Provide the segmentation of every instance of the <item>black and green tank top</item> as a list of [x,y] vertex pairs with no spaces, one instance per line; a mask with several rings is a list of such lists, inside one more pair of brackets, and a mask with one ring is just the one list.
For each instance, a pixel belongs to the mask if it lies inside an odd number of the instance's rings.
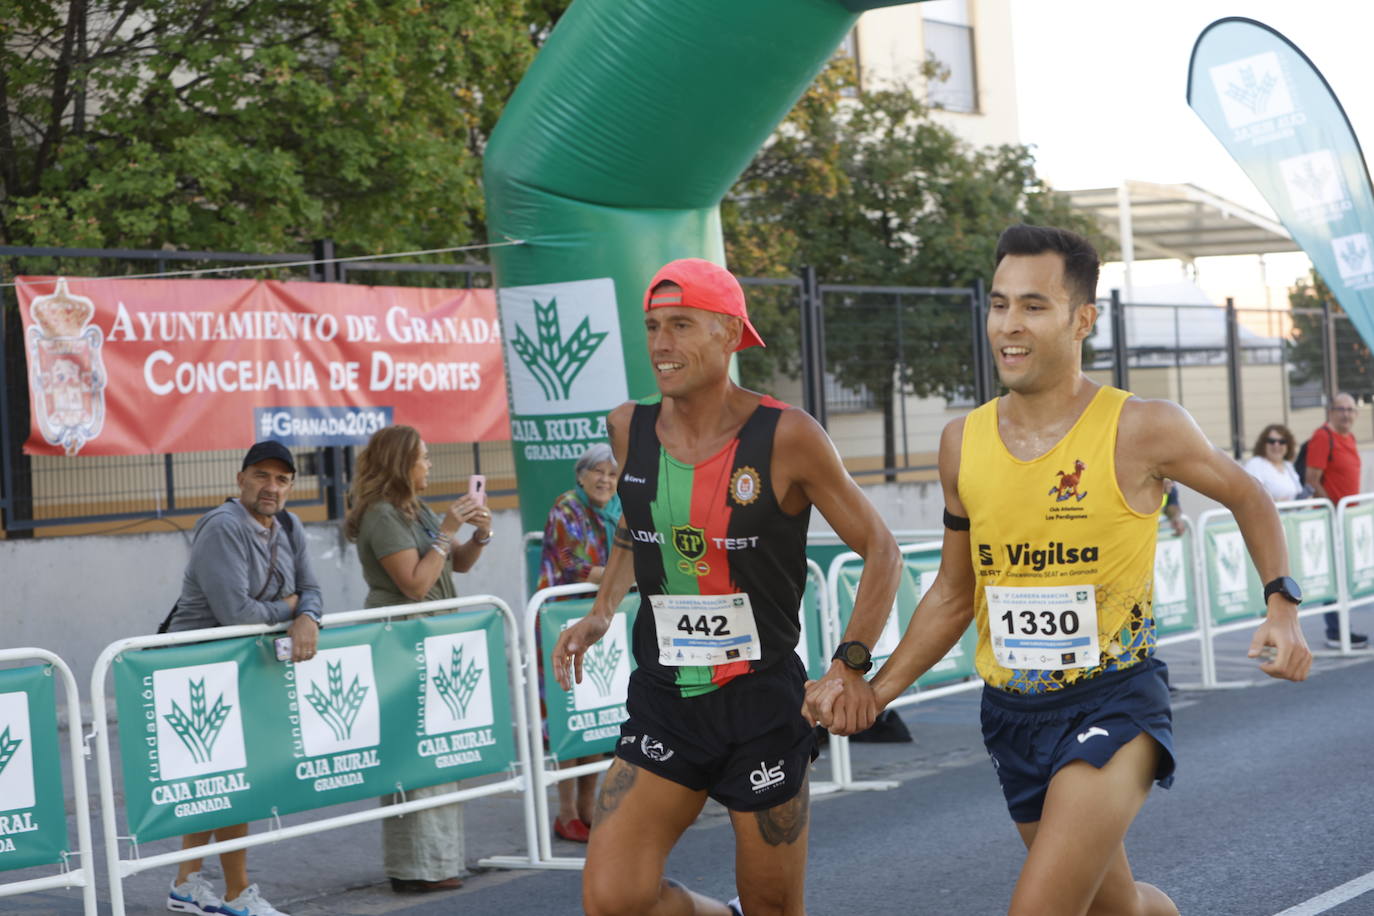
[[[766,396],[733,439],[713,457],[695,466],[681,463],[664,451],[655,431],[662,401],[658,395],[636,404],[630,425],[628,454],[618,484],[626,524],[632,537],[636,578],[642,598],[634,629],[635,680],[691,697],[713,691],[738,676],[769,667],[792,654],[799,638],[799,609],[806,578],[805,546],[811,507],[796,515],[786,515],[777,503],[770,478],[774,435],[779,418],[788,405]],[[725,595],[747,593],[757,626],[763,658],[708,666],[670,667],[659,662],[659,640],[649,598],[653,595]]]

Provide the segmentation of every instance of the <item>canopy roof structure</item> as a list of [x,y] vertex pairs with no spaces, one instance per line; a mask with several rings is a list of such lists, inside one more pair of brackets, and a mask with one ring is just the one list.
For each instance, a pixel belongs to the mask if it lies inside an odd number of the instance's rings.
[[1190,264],[1198,257],[1262,254],[1302,250],[1281,223],[1191,184],[1165,184],[1128,180],[1119,187],[1065,191],[1074,208],[1092,213],[1106,233],[1121,244],[1121,259],[1128,264],[1135,260],[1174,259]]

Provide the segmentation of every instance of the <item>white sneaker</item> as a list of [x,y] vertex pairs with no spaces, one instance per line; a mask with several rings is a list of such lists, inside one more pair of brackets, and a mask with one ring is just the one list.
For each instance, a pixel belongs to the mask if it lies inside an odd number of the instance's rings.
[[215,914],[220,913],[221,900],[213,891],[207,880],[198,871],[190,874],[184,882],[178,885],[173,880],[165,908],[172,911],[200,914]]
[[248,886],[236,899],[224,901],[220,906],[219,912],[228,916],[289,916],[275,908],[261,897],[257,884]]
[[743,916],[742,908],[740,902],[740,897],[736,896],[727,902],[727,905],[735,916]]

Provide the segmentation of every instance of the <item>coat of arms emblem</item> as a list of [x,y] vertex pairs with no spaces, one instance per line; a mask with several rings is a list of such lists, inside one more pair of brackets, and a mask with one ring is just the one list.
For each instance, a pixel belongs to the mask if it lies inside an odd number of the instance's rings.
[[92,323],[96,309],[90,299],[70,293],[66,278],[59,277],[53,293],[35,298],[30,307],[33,322],[28,333],[32,401],[37,428],[49,444],[61,446],[68,456],[76,455],[86,443],[99,435],[103,427],[107,378],[102,359],[103,332]]

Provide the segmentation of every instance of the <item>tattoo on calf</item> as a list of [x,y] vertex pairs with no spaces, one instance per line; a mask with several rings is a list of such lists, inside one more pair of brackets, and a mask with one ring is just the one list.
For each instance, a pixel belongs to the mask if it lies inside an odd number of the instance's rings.
[[809,818],[809,787],[804,784],[801,791],[792,799],[782,804],[766,810],[755,812],[756,821],[764,841],[772,846],[791,845],[801,837],[807,826]]
[[638,772],[637,768],[617,759],[608,772],[598,796],[595,822],[599,823],[615,811],[635,782]]

